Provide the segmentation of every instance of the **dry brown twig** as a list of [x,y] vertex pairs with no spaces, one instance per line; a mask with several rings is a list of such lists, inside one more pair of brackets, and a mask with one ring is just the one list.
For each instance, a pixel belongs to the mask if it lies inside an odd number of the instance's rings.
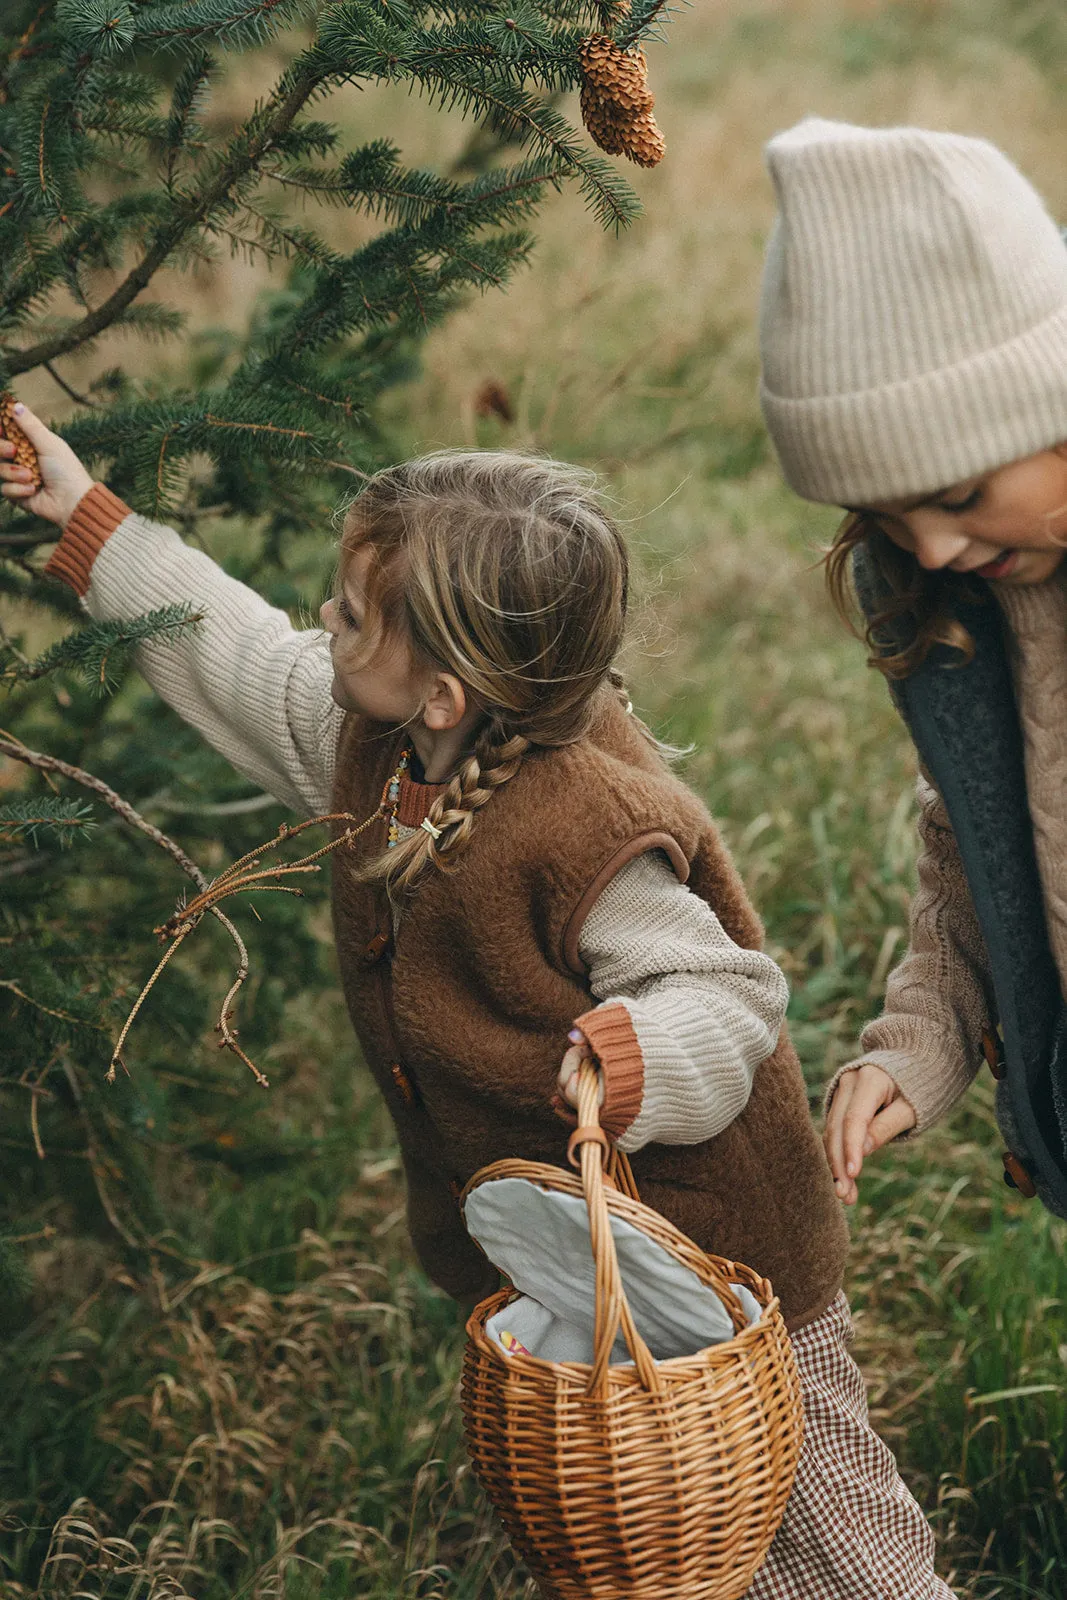
[[[302,890],[279,880],[295,875],[320,872],[320,860],[337,848],[350,843],[387,812],[384,803],[361,822],[349,813],[326,813],[293,826],[283,823],[274,838],[264,842],[210,880],[174,840],[150,823],[112,788],[94,775],[60,759],[29,748],[0,729],[0,754],[35,768],[47,778],[54,772],[93,792],[130,825],[166,852],[194,882],[199,893],[153,931],[169,945],[129,1012],[113,1050],[105,1081],[113,1084],[118,1066],[128,1071],[121,1055],[128,1033],[149,994],[178,948],[208,914],[219,920],[236,946],[238,961],[237,973],[222,1003],[215,1031],[220,1034],[219,1047],[229,1050],[246,1065],[262,1088],[270,1082],[238,1044],[238,1032],[230,1026],[235,998],[249,975],[248,950],[237,928],[219,908],[219,902],[238,893],[281,892],[301,896]],[[313,826],[332,823],[352,823],[324,846],[291,863],[262,868],[262,856]]]

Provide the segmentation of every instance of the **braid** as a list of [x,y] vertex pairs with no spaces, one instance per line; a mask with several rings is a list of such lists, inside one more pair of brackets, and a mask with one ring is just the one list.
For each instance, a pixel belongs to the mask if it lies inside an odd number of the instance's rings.
[[390,888],[409,890],[428,864],[448,873],[456,868],[456,859],[468,841],[476,812],[487,803],[501,786],[515,776],[531,746],[530,739],[518,734],[505,735],[503,729],[490,727],[479,739],[474,752],[464,763],[443,794],[434,801],[426,820],[442,834],[439,840],[423,828],[391,854],[393,859],[388,862],[386,876]]
[[608,668],[607,677],[608,682],[615,691],[620,702],[627,713],[633,713],[633,704],[622,672],[615,666]]
[[643,720],[635,712],[624,676],[617,667],[612,666],[607,670],[607,680],[627,714],[632,718],[634,724],[643,737],[668,763],[678,758],[692,753],[692,746],[679,747],[660,740]]

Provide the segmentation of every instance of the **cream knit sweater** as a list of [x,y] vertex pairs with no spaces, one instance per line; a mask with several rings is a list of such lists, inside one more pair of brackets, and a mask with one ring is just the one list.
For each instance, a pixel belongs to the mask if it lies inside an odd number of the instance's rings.
[[[336,748],[343,715],[330,696],[332,674],[327,637],[320,629],[294,629],[287,615],[226,574],[208,556],[185,545],[174,531],[136,515],[99,484],[79,504],[47,568],[78,591],[92,617],[120,621],[184,599],[204,613],[202,624],[173,643],[151,642],[139,648],[137,665],[154,689],[245,777],[297,812],[314,816],[330,810]],[[696,1143],[712,1137],[736,1118],[748,1101],[754,1072],[775,1048],[788,996],[784,977],[770,957],[734,944],[709,906],[678,882],[664,856],[656,852],[633,861],[605,888],[589,912],[578,946],[599,1006],[589,1016],[587,1030],[606,1074],[608,1097],[623,1113],[619,1146],[630,1153],[649,1142]],[[612,1093],[613,1072],[626,1091]]]
[[[979,927],[956,844],[941,797],[924,776],[919,779],[921,853],[918,866],[919,886],[911,906],[909,950],[888,979],[884,1012],[861,1035],[862,1054],[841,1071],[870,1062],[885,1068],[915,1109],[920,1130],[948,1111],[974,1078],[983,1062],[981,1036],[993,1017],[992,980]],[[1007,622],[1011,662],[1023,734],[1027,790],[1052,951],[1067,995],[1067,746],[1067,562],[1047,582],[1032,586],[990,585]],[[832,1097],[840,1072],[829,1086],[827,1104]]]

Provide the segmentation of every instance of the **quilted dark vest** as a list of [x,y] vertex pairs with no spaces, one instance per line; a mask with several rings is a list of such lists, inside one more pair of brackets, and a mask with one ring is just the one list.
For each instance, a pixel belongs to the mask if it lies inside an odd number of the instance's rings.
[[[997,1118],[1009,1150],[1005,1155],[1005,1178],[1028,1193],[1032,1186],[1050,1211],[1067,1217],[1067,1017],[1048,934],[1026,790],[1023,742],[1000,611],[993,599],[959,594],[953,611],[975,643],[974,659],[961,666],[958,652],[937,646],[908,678],[891,682],[890,689],[924,765],[943,798],[956,839],[989,961],[1004,1048],[995,1102]],[[868,551],[858,546],[853,560],[857,593],[868,617],[878,612],[887,590]]]

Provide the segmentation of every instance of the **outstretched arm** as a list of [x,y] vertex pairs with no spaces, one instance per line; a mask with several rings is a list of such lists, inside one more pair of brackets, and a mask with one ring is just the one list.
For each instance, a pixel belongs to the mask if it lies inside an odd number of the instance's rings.
[[864,1029],[860,1040],[863,1054],[840,1070],[829,1086],[824,1140],[839,1195],[849,1205],[857,1200],[857,1182],[865,1157],[910,1128],[923,1129],[946,1113],[972,1082],[982,1061],[982,1036],[994,1014],[988,958],[943,798],[924,776],[918,782],[922,850],[918,866],[919,887],[912,902],[909,950],[888,979],[884,1013]]
[[137,651],[137,665],[155,690],[245,776],[300,813],[315,815],[329,810],[336,744],[343,714],[329,694],[332,677],[326,635],[319,630],[295,630],[286,615],[223,571],[208,556],[185,545],[173,530],[139,516],[90,477],[73,451],[25,408],[17,418],[38,455],[44,486],[35,491],[26,470],[13,466],[13,446],[0,441],[0,472],[4,495],[62,527],[63,535],[45,570],[77,591],[90,615],[98,620],[126,620],[175,602],[189,601],[205,620],[176,640],[146,642]]

